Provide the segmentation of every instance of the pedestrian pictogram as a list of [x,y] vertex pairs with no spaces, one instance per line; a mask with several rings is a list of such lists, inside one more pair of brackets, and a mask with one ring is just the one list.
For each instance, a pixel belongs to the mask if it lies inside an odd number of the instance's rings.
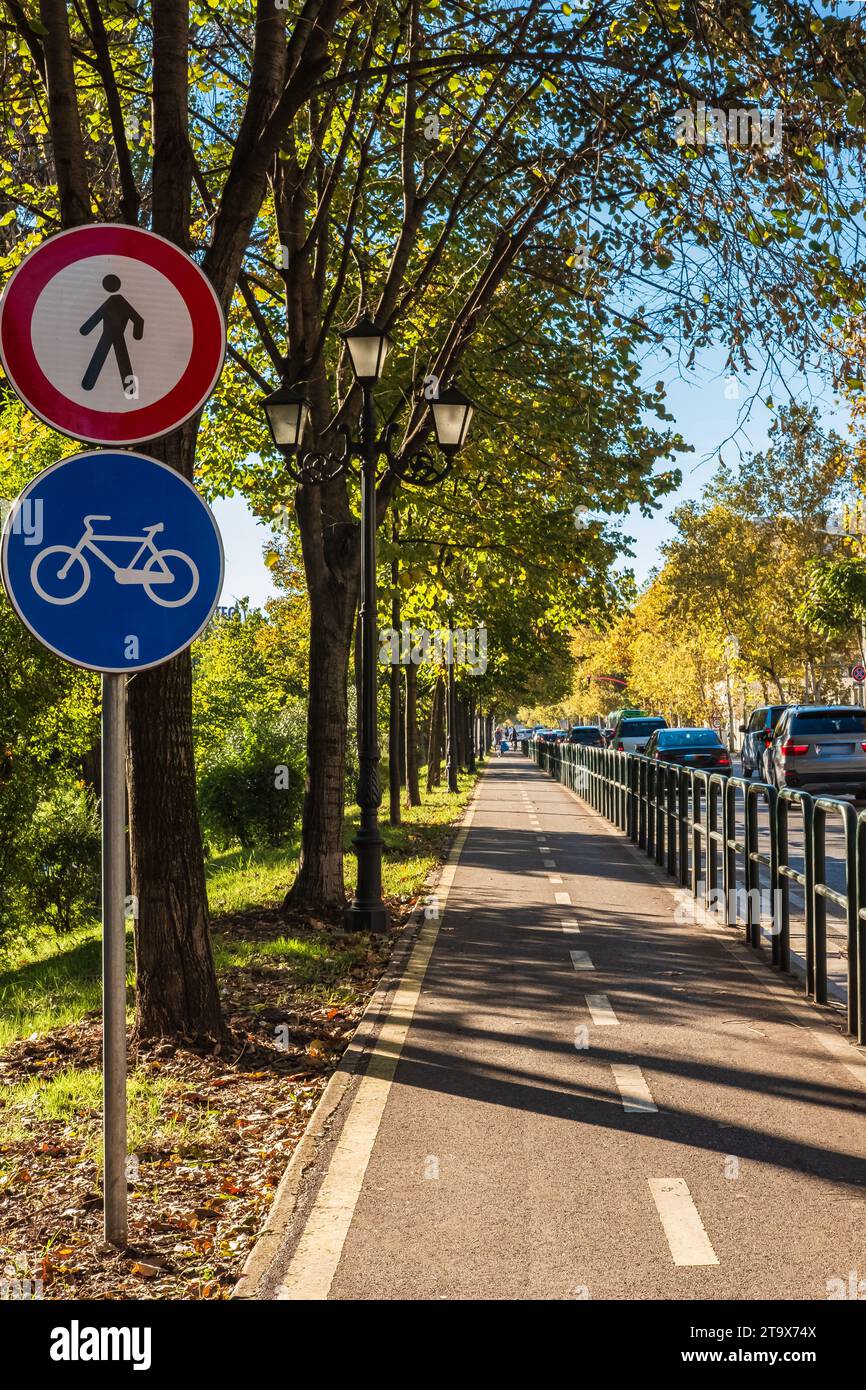
[[109,292],[109,297],[102,306],[95,311],[78,330],[83,335],[90,335],[97,326],[102,325],[101,336],[82,380],[82,389],[89,391],[96,385],[109,353],[113,352],[124,390],[127,394],[136,379],[130,358],[126,337],[127,326],[131,323],[134,340],[141,341],[144,333],[144,320],[119,292],[122,283],[117,275],[106,275],[102,282],[103,288]]
[[[76,455],[51,466],[33,480],[14,503],[4,527],[2,542],[2,578],[17,614],[39,641],[69,662],[103,672],[128,672],[160,664],[188,646],[209,621],[219,599],[223,573],[222,545],[213,515],[191,484],[169,466],[138,453],[105,451]],[[18,520],[25,514],[40,521],[25,528]]]
[[132,445],[170,433],[203,406],[219,378],[225,351],[225,326],[221,307],[209,280],[191,258],[166,239],[130,226],[99,224],[72,229],[47,239],[19,265],[0,299],[0,357],[10,383],[32,411],[62,433],[91,443]]

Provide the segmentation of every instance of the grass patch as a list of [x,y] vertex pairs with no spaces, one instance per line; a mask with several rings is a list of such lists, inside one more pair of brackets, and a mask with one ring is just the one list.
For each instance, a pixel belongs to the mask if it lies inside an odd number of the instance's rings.
[[[62,1126],[65,1136],[76,1140],[83,1155],[101,1163],[102,1076],[98,1070],[66,1068],[45,1079],[37,1078],[6,1087],[0,1099],[0,1114],[3,1118],[4,1142],[14,1142],[34,1137],[34,1132],[49,1123]],[[176,1081],[150,1077],[136,1071],[129,1076],[127,1087],[128,1117],[128,1152],[139,1153],[155,1149],[185,1150],[211,1138],[213,1123],[209,1112],[181,1117],[172,1100],[185,1090]]]
[[[101,1007],[101,931],[99,925],[95,923],[60,938],[41,934],[25,947],[18,943],[0,958],[0,1049],[15,1039],[79,1021],[88,1013]],[[132,985],[132,930],[127,933],[128,984]]]
[[207,887],[210,910],[215,918],[231,915],[254,906],[269,906],[281,902],[296,873],[298,857],[298,845],[290,843],[277,848],[235,849],[227,850],[211,855],[206,866]]
[[215,954],[218,970],[248,967],[252,965],[273,963],[287,967],[287,983],[296,985],[327,984],[341,977],[354,967],[366,962],[370,940],[365,936],[339,947],[326,940],[306,940],[284,936],[266,941],[221,936],[215,940]]
[[[219,921],[247,909],[279,905],[297,869],[297,843],[277,848],[233,849],[211,856],[206,867],[209,902],[216,925],[214,940],[217,969],[268,962],[285,967],[288,981],[329,999],[336,981],[367,959],[370,945],[366,938],[341,946],[287,937],[266,941],[230,940],[219,931]],[[17,942],[0,953],[0,1049],[21,1038],[78,1022],[101,1006],[101,931],[97,921],[63,937],[36,931],[26,943]],[[423,805],[402,811],[403,824],[392,828],[383,814],[383,887],[386,898],[408,900],[417,896],[431,867],[440,857],[452,823],[470,797],[476,779],[462,774],[459,794],[449,794],[443,785],[423,795]],[[356,827],[358,808],[349,807],[343,838],[348,851]],[[355,855],[346,853],[345,872],[347,891],[353,891],[356,875]],[[134,988],[131,929],[127,934],[128,986]],[[387,786],[387,767],[383,768],[383,785]],[[336,1003],[342,998],[339,990],[332,995]]]

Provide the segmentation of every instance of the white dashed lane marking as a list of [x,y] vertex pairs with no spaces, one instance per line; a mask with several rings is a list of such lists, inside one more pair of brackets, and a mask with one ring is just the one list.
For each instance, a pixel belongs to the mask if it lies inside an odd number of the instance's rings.
[[611,1068],[614,1079],[622,1097],[623,1107],[626,1112],[642,1113],[657,1112],[657,1107],[654,1102],[648,1086],[640,1068],[632,1065],[612,1064]]
[[596,994],[588,994],[585,999],[594,1024],[601,1026],[617,1026],[619,1022],[606,994],[600,993]]
[[571,950],[569,953],[571,958],[572,964],[575,971],[586,970],[591,970],[595,968],[587,951]]
[[555,901],[557,904],[570,906],[571,904],[570,894],[567,892],[555,892]]
[[657,1178],[648,1180],[650,1188],[675,1266],[696,1266],[719,1265],[718,1260],[685,1181],[680,1178]]

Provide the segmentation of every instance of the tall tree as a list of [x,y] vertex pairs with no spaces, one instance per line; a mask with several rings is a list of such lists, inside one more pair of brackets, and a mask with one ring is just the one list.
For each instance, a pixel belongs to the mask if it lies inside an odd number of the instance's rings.
[[[738,370],[755,340],[774,361],[821,344],[828,315],[863,298],[857,270],[849,271],[850,171],[861,145],[862,25],[857,17],[818,18],[811,4],[773,0],[760,12],[698,0],[660,10],[643,0],[551,8],[539,0],[484,7],[298,0],[290,11],[259,0],[252,20],[246,5],[156,0],[147,15],[101,0],[40,0],[39,19],[19,0],[4,0],[3,67],[9,153],[0,194],[18,229],[12,261],[45,232],[91,219],[140,221],[199,256],[230,319],[230,362],[212,410],[152,450],[190,478],[197,458],[215,492],[242,485],[264,514],[294,498],[311,613],[307,792],[296,903],[337,906],[343,899],[341,824],[347,725],[346,683],[358,584],[359,540],[354,486],[345,478],[296,490],[272,454],[253,467],[242,462],[264,443],[252,396],[277,374],[308,385],[314,446],[330,448],[358,401],[331,331],[366,306],[400,339],[400,350],[381,399],[407,453],[422,447],[428,430],[421,382],[462,370],[486,386],[507,286],[520,291],[524,307],[545,311],[565,354],[584,342],[591,364],[613,354],[586,382],[592,402],[580,434],[587,451],[599,437],[598,404],[637,379],[636,347],[673,329],[686,361],[694,345],[722,336]],[[138,894],[139,1032],[213,1033],[220,1027],[193,799],[189,660],[182,658],[131,683],[130,761],[134,889]],[[779,156],[735,138],[715,147],[677,135],[678,114],[702,101],[721,109],[778,104],[787,122]],[[548,354],[527,343],[520,371],[545,395]],[[389,473],[379,487],[382,516],[399,486]],[[486,474],[484,452],[464,465]]]

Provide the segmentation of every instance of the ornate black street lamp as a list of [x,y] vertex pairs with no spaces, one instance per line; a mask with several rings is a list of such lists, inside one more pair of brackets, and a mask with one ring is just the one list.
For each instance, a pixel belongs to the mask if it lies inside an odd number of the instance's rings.
[[386,931],[389,919],[382,898],[382,840],[377,817],[382,798],[378,769],[380,758],[377,721],[377,660],[376,491],[379,459],[404,483],[427,487],[440,482],[449,472],[453,458],[465,441],[474,404],[452,383],[429,402],[441,458],[422,449],[411,454],[395,454],[392,448],[393,425],[388,425],[377,437],[372,388],[380,378],[390,344],[387,334],[366,317],[342,335],[362,396],[359,438],[355,442],[348,426],[339,426],[344,445],[341,453],[301,452],[310,409],[302,388],[285,382],[262,402],[275,444],[285,457],[291,476],[301,484],[322,485],[347,469],[359,476],[361,487],[361,571],[359,605],[361,668],[361,708],[359,714],[359,770],[357,791],[361,822],[353,843],[358,862],[357,890],[344,915],[347,928],[372,932]]

